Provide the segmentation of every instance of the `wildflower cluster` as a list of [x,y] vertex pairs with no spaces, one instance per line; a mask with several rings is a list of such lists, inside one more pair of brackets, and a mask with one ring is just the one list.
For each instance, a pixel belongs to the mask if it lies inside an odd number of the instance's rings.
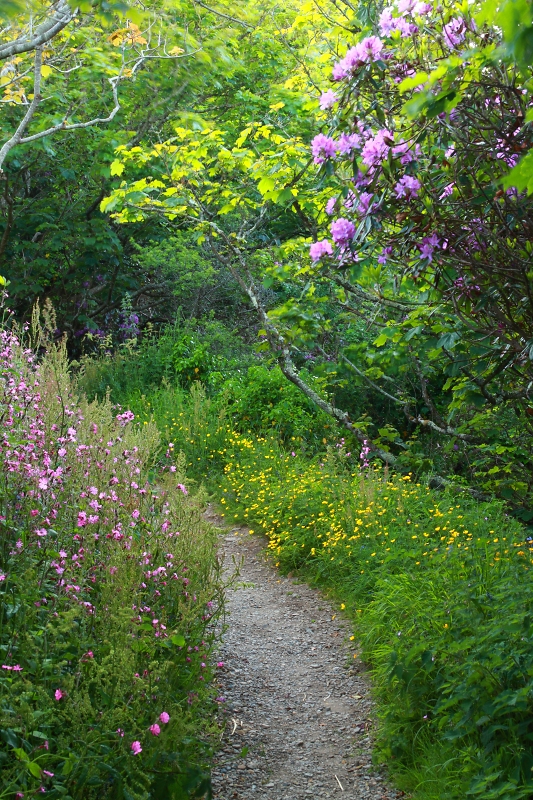
[[113,408],[109,402],[89,404],[76,396],[62,347],[52,347],[40,363],[14,332],[0,331],[1,504],[0,509],[0,710],[2,789],[10,795],[31,796],[37,791],[63,794],[73,787],[88,786],[82,797],[97,797],[103,786],[120,785],[144,796],[157,772],[162,787],[175,779],[178,768],[186,782],[194,772],[201,783],[201,753],[193,741],[198,717],[209,698],[209,652],[214,640],[213,625],[220,606],[220,590],[214,569],[216,544],[200,521],[199,510],[186,499],[187,489],[171,473],[157,489],[147,481],[147,472],[158,449],[159,435],[151,423],[139,430],[132,412]]
[[266,534],[276,564],[285,570],[299,569],[333,593],[353,616],[363,655],[373,664],[375,683],[383,713],[380,743],[385,760],[394,752],[398,764],[409,765],[422,735],[431,773],[432,759],[453,747],[449,757],[470,764],[457,791],[484,798],[513,780],[517,798],[532,779],[520,766],[530,746],[525,732],[531,708],[533,658],[531,654],[533,597],[531,544],[521,525],[509,518],[498,503],[483,504],[455,494],[437,494],[408,476],[391,476],[358,467],[341,442],[315,462],[282,450],[273,440],[232,434],[219,500],[228,521],[241,521]]

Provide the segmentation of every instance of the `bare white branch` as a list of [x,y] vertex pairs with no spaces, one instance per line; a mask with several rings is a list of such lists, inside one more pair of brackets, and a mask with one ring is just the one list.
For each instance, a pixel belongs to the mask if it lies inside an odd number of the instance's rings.
[[37,47],[35,51],[34,72],[34,81],[33,98],[24,116],[12,137],[6,141],[0,150],[0,173],[3,173],[3,164],[7,155],[11,149],[23,141],[22,136],[33,116],[37,107],[42,99],[40,92],[41,83],[42,47]]
[[40,47],[48,42],[69,24],[75,17],[77,13],[77,9],[72,10],[65,0],[60,0],[52,8],[50,16],[42,23],[35,28],[30,25],[29,34],[18,38],[15,41],[0,45],[0,61],[22,53],[32,51]]

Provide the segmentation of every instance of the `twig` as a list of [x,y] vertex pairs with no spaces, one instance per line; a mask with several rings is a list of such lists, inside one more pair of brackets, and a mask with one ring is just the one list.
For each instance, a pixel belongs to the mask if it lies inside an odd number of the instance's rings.
[[339,786],[341,789],[341,791],[344,791],[344,789],[337,775],[335,775],[335,777]]

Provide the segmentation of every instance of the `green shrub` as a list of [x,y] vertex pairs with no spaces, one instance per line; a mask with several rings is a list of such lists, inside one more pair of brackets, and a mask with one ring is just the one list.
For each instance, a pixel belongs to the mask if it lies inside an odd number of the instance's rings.
[[[313,449],[322,444],[325,433],[334,428],[331,418],[319,409],[293,384],[286,379],[278,366],[270,369],[263,365],[250,366],[246,373],[240,374],[226,383],[229,396],[229,409],[236,426],[243,430],[249,429],[259,434],[269,431],[276,434],[283,441],[298,439]],[[320,393],[320,387],[315,379],[303,370],[301,375]]]
[[188,388],[195,382],[202,381],[211,393],[216,392],[228,378],[247,368],[254,358],[253,354],[237,335],[220,323],[213,319],[193,320],[181,322],[158,333],[146,333],[140,343],[129,342],[111,353],[103,353],[98,357],[85,358],[82,362],[78,380],[79,385],[89,398],[97,397],[102,400],[108,390],[114,402],[127,405],[131,395],[145,395],[160,388],[164,384]]

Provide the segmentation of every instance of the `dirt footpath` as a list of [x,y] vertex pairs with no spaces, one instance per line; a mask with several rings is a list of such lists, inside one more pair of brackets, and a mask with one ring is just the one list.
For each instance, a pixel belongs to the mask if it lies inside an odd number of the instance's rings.
[[[215,760],[213,782],[215,800],[303,800],[341,797],[345,800],[393,800],[402,794],[387,787],[383,778],[371,763],[370,727],[372,710],[366,683],[357,661],[346,624],[316,590],[278,574],[268,563],[264,553],[265,540],[242,529],[234,529],[222,538],[221,547],[228,570],[232,568],[232,556],[245,558],[240,581],[251,585],[228,592],[228,626],[219,659],[225,663],[219,671],[220,694],[226,698],[223,714],[226,723],[221,750]],[[211,512],[210,521],[221,523]]]

